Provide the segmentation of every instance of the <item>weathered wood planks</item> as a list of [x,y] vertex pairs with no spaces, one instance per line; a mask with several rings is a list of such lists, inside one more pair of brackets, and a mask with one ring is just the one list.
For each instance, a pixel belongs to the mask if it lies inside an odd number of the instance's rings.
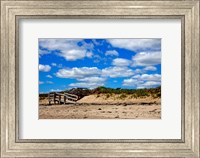
[[60,93],[56,92],[52,92],[48,94],[49,105],[51,105],[51,102],[53,102],[53,104],[57,104],[55,103],[59,104],[74,103],[76,103],[77,99],[78,101],[78,96],[73,94],[67,93]]

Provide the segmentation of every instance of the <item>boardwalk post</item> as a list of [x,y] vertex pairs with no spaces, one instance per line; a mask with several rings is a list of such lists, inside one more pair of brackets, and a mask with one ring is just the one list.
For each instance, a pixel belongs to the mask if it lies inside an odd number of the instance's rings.
[[66,96],[64,96],[64,104],[66,104]]
[[50,93],[48,94],[49,106],[51,103]]
[[56,93],[53,93],[53,96],[54,104],[57,104],[55,103],[56,99]]
[[59,96],[59,101],[58,101],[60,105],[61,103],[61,96],[59,94],[58,98]]

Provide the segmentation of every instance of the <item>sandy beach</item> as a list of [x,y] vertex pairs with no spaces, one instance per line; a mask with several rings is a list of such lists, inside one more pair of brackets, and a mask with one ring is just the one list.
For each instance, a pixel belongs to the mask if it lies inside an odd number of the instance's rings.
[[96,96],[98,95],[88,95],[90,96],[86,96],[79,100],[76,104],[54,105],[48,105],[47,99],[40,101],[39,112],[39,119],[161,119],[161,109],[160,98],[153,98],[149,97],[139,98],[132,98],[128,96],[124,99],[119,98],[119,96],[117,95],[112,96],[108,98],[104,95]]

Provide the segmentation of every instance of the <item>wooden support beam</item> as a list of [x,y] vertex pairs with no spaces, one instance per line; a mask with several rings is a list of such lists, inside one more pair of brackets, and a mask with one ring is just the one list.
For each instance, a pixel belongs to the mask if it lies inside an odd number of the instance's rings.
[[54,96],[53,100],[54,98],[54,105],[56,100],[56,95],[55,92],[53,98]]
[[48,97],[49,105],[51,105],[50,94],[49,92]]

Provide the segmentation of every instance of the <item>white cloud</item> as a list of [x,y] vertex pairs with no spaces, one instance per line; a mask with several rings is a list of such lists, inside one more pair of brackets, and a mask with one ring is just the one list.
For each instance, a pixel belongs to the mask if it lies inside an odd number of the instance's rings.
[[52,89],[49,91],[54,92],[58,92],[63,90],[60,89]]
[[99,63],[102,59],[103,58],[99,55],[95,55],[93,56],[94,58],[94,63]]
[[92,43],[88,43],[82,40],[81,42],[80,42],[82,46],[81,47],[86,49],[89,50],[93,50],[94,46],[93,41]]
[[92,39],[93,44],[97,46],[103,45],[104,41],[100,40],[102,41],[97,41],[96,39]]
[[76,83],[72,83],[68,85],[71,87],[77,87],[86,88],[93,89],[97,87],[105,85],[102,83],[97,83],[99,82],[95,83],[96,82],[92,83],[82,82],[78,82]]
[[93,54],[92,52],[87,52],[86,55],[88,58],[92,58]]
[[50,75],[46,75],[47,78],[52,78],[52,76]]
[[126,86],[136,86],[137,84],[137,80],[132,78],[128,79],[124,79],[123,81],[123,85]]
[[75,60],[84,58],[86,55],[86,51],[85,50],[77,49],[73,49],[69,50],[63,50],[60,55],[61,56],[65,58],[66,60],[71,61],[75,61]]
[[113,60],[112,64],[116,66],[129,66],[131,63],[131,61],[126,59],[121,58],[117,58]]
[[118,56],[119,54],[116,50],[112,50],[110,51],[106,51],[105,56]]
[[159,52],[142,52],[138,53],[134,56],[132,58],[133,63],[132,66],[150,66],[154,65],[161,64],[161,52],[157,51]]
[[48,72],[52,69],[51,68],[49,65],[45,65],[39,64],[39,71]]
[[99,82],[103,82],[107,79],[106,78],[100,77],[85,77],[87,78],[77,79],[78,81],[91,82],[89,83],[94,82],[95,83]]
[[39,81],[39,84],[45,84],[45,83],[49,84],[53,84],[53,82],[52,81],[48,81],[44,82],[43,81]]
[[68,85],[71,87],[79,87],[92,89],[100,86],[103,86],[106,80],[106,78],[100,77],[87,77],[85,78],[77,79],[77,80],[82,82],[72,83]]
[[60,69],[56,74],[57,77],[64,78],[83,78],[87,77],[96,76],[101,74],[101,70],[100,70],[96,67],[83,67],[79,68],[75,67],[73,68],[69,69],[71,68]]
[[51,66],[55,67],[62,68],[62,64],[51,63]]
[[91,45],[83,43],[82,46],[79,46],[78,43],[80,42],[84,42],[80,39],[40,39],[39,42],[40,47],[47,49],[50,51],[57,51],[57,53],[58,55],[63,57],[67,60],[69,61],[73,61],[87,57],[87,51],[91,49]]
[[159,86],[161,83],[159,82],[153,81],[148,81],[143,84],[145,87]]
[[109,68],[102,69],[102,76],[108,76],[112,78],[119,77],[129,77],[133,75],[134,74],[133,70],[126,67],[107,67]]
[[128,49],[126,50],[137,51],[141,51],[152,50],[156,51],[161,49],[161,40],[159,39],[108,39],[107,41],[114,47]]
[[142,86],[138,86],[137,89],[144,89],[146,87]]
[[133,77],[129,79],[124,79],[123,82],[123,86],[128,86],[135,87],[139,89],[140,88],[150,88],[158,86],[162,85],[161,84],[161,75],[159,74],[144,74],[140,75],[131,76]]
[[143,69],[146,71],[156,71],[158,69],[154,66],[148,66]]
[[39,49],[39,55],[50,54],[50,51],[46,50]]
[[142,69],[135,69],[134,72],[136,74],[140,74],[144,72]]
[[57,64],[55,63],[51,63],[52,66],[57,66]]
[[139,79],[144,80],[156,81],[160,81],[161,79],[161,75],[159,74],[143,74],[141,75],[140,75]]
[[134,75],[132,78],[138,79],[141,75]]
[[65,50],[67,48],[72,48],[75,46],[73,45],[81,41],[81,39],[39,39],[39,45],[43,48],[45,48],[49,50]]

